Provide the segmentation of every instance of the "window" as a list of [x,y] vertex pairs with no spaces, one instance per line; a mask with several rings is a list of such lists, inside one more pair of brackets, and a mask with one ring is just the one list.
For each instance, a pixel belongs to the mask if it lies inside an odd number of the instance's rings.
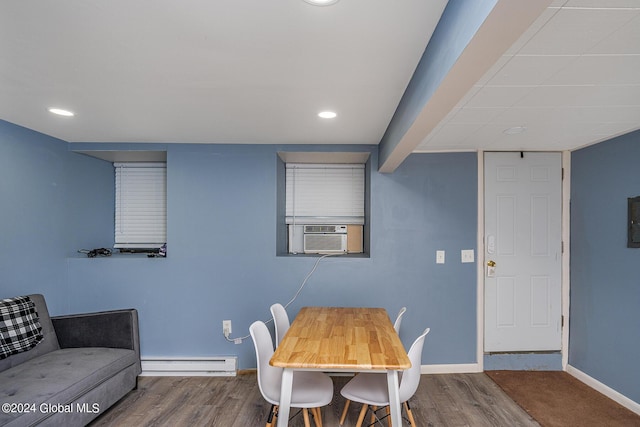
[[166,243],[166,163],[114,163],[115,175],[115,248],[130,250],[157,249]]
[[326,224],[364,224],[364,164],[306,164],[286,163],[286,223],[291,224],[299,223]]
[[287,225],[289,253],[326,253],[330,252],[341,253],[363,253],[363,226],[365,219],[365,164],[293,163],[286,163],[285,168],[285,221]]

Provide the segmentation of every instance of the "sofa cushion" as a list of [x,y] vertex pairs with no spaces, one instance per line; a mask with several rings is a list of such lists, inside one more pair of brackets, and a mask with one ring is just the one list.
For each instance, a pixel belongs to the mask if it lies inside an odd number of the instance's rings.
[[34,304],[42,330],[43,339],[42,342],[32,349],[27,351],[12,355],[4,359],[0,359],[0,372],[12,367],[20,364],[28,360],[58,349],[59,347],[58,341],[43,295],[39,294],[30,294],[29,297]]
[[[32,404],[35,411],[24,413],[0,413],[0,425],[3,425],[20,416],[26,417],[25,422],[28,426],[51,415],[51,408],[55,409],[72,403],[78,398],[115,375],[126,367],[137,363],[137,355],[133,350],[104,348],[72,348],[53,351],[13,367],[0,373],[0,403]],[[71,412],[78,409],[71,406]]]
[[0,300],[0,360],[15,354],[32,349],[43,340],[42,329],[39,320],[35,305],[28,296],[23,296]]

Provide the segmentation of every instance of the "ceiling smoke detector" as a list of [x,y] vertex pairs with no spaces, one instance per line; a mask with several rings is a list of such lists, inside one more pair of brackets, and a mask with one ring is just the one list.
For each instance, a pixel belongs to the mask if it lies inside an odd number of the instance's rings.
[[508,128],[504,130],[503,131],[504,134],[511,135],[520,134],[526,131],[528,129],[524,126],[517,126],[509,128]]

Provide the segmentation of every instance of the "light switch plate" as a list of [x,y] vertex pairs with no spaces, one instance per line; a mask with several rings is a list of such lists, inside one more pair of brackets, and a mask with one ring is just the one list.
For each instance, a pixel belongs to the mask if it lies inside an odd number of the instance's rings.
[[443,250],[437,250],[436,253],[436,263],[439,264],[444,264],[445,262],[445,251]]
[[464,263],[473,263],[474,261],[474,250],[461,250],[461,262]]

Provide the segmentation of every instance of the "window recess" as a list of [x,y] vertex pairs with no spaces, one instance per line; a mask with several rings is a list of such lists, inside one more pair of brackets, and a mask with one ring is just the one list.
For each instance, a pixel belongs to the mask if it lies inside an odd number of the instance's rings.
[[286,163],[285,190],[286,207],[285,220],[288,231],[288,253],[294,253],[363,253],[363,225],[365,221],[365,164],[355,164]]

